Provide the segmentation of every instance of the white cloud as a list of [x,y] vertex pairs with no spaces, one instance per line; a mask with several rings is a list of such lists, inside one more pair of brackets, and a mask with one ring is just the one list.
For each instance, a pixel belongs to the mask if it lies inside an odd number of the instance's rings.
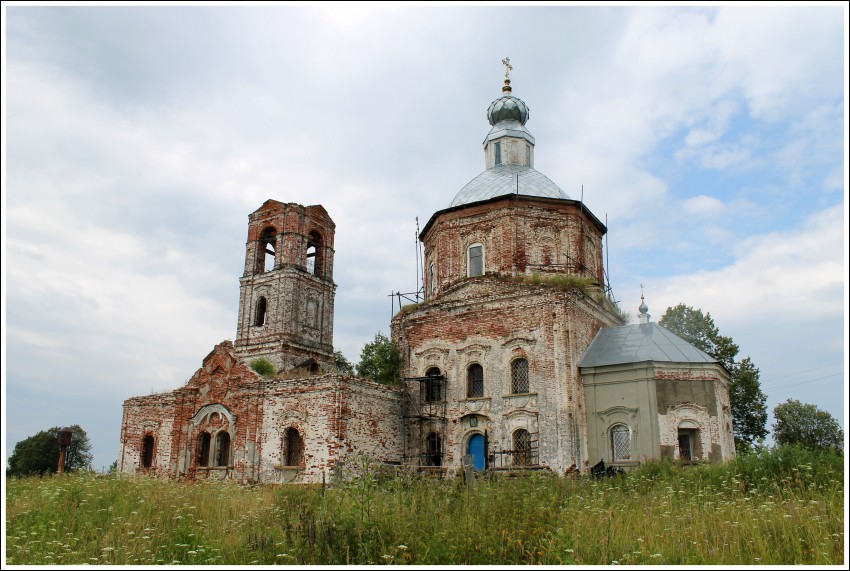
[[828,316],[840,315],[844,310],[843,290],[846,274],[842,259],[844,237],[843,208],[839,205],[812,215],[797,229],[756,236],[744,240],[736,247],[734,263],[717,270],[665,278],[663,283],[653,283],[653,297],[657,306],[669,307],[681,302],[710,311],[714,317],[730,324],[739,324],[780,320],[814,320]]
[[714,197],[705,195],[700,195],[687,200],[683,204],[683,208],[686,213],[692,215],[715,216],[723,213],[725,209],[724,205],[721,201]]

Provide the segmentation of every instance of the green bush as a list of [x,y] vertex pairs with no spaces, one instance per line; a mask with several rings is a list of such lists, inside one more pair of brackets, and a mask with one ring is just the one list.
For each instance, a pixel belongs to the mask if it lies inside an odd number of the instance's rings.
[[258,358],[251,361],[250,365],[253,370],[264,377],[271,377],[275,376],[277,372],[276,368],[271,362],[264,358]]

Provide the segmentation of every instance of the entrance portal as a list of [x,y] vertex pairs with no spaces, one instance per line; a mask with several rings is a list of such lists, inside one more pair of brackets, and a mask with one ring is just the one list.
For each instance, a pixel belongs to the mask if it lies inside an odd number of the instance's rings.
[[471,459],[472,466],[475,471],[484,471],[486,467],[485,459],[486,461],[485,438],[482,434],[475,434],[468,440],[467,449],[467,453]]

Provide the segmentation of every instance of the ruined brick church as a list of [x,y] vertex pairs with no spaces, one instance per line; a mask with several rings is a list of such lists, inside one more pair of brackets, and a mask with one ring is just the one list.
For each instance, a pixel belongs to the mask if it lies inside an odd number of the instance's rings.
[[[650,320],[647,307],[641,300],[639,324],[626,324],[606,285],[602,253],[605,225],[580,201],[571,198],[534,167],[535,139],[525,126],[530,114],[526,103],[513,95],[507,73],[501,96],[491,103],[486,114],[492,127],[483,142],[486,170],[466,184],[445,208],[433,214],[422,231],[424,285],[420,302],[403,307],[391,320],[391,333],[404,358],[403,376],[395,387],[337,372],[333,351],[335,225],[325,208],[268,200],[250,215],[235,342],[224,341],[214,347],[188,382],[172,392],[129,398],[124,405],[117,470],[122,473],[192,478],[227,478],[245,482],[322,482],[359,452],[387,464],[447,474],[465,469],[583,471],[600,461],[627,469],[654,458],[720,461],[735,455],[727,371],[722,364]],[[249,364],[262,356],[280,371],[272,378],[258,375]]]

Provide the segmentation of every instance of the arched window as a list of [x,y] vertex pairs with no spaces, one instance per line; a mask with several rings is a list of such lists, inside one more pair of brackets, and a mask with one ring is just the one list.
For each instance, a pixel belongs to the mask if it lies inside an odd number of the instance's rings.
[[257,302],[256,306],[254,326],[261,326],[265,325],[266,321],[267,311],[267,303],[265,297],[260,297]]
[[261,273],[273,270],[275,266],[276,248],[276,231],[272,226],[265,229],[261,235],[259,244],[258,261],[258,268]]
[[480,276],[484,275],[484,253],[482,244],[474,244],[469,247],[467,253],[467,266],[468,270],[467,275],[470,277]]
[[613,462],[631,460],[631,443],[630,430],[628,426],[623,424],[616,424],[610,428],[612,459]]
[[230,453],[230,435],[225,431],[221,431],[217,434],[216,441],[216,466],[221,467],[225,467],[229,465]]
[[426,442],[425,465],[428,466],[442,466],[442,443],[439,434],[435,432],[432,432],[427,435]]
[[428,279],[428,295],[431,296],[434,294],[435,288],[435,281],[436,277],[435,272],[435,265],[433,261],[429,264]]
[[315,231],[309,233],[307,241],[306,266],[308,273],[318,276],[322,276],[322,265],[321,252],[322,240],[320,234]]
[[153,465],[154,447],[154,437],[150,434],[146,434],[143,439],[142,446],[142,452],[141,459],[143,468],[149,468]]
[[303,456],[303,440],[297,429],[293,428],[290,428],[286,430],[284,437],[285,451],[285,466],[299,466],[302,464]]
[[514,360],[511,364],[511,392],[514,394],[522,394],[529,393],[529,374],[528,361],[523,358]]
[[518,429],[513,434],[513,464],[519,466],[526,466],[531,465],[532,454],[531,447],[531,440],[530,433],[524,429]]
[[198,461],[197,465],[200,467],[207,467],[209,463],[211,436],[209,432],[202,432],[199,437],[198,444],[198,454],[197,452]]
[[434,378],[430,378],[424,382],[424,402],[437,402],[443,400],[442,393],[442,379],[438,378],[441,374],[440,369],[433,366],[426,371],[426,377],[436,377]]
[[467,373],[467,397],[484,397],[484,376],[483,367],[479,364],[474,364],[469,366]]

